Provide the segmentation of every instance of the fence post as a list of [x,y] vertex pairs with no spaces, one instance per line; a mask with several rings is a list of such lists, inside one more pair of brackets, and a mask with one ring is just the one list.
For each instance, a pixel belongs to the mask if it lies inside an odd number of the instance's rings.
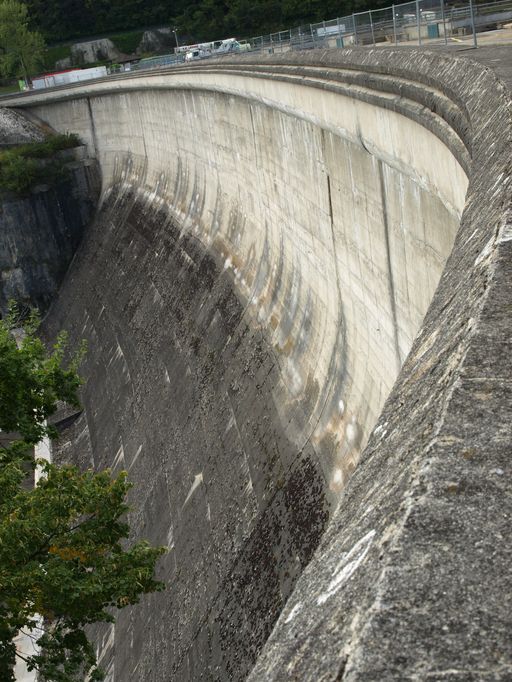
[[446,31],[445,8],[444,10],[444,0],[441,0],[441,12],[443,27],[443,32],[445,45],[449,44],[448,43],[448,39]]
[[475,24],[475,20],[474,9],[473,0],[469,0],[470,12],[471,22],[473,37],[473,48],[477,48],[476,28]]
[[354,45],[358,45],[357,30],[355,19],[355,16],[356,15],[352,14],[353,25],[354,41]]
[[396,46],[397,44],[397,34],[396,19],[395,10],[395,6],[393,3],[392,7],[393,21],[393,41]]
[[373,46],[375,46],[376,45],[375,40],[374,30],[372,18],[372,10],[369,10],[369,14],[370,24],[372,39]]
[[418,31],[418,46],[422,46],[421,35],[421,16],[420,11],[419,0],[416,0],[417,25]]

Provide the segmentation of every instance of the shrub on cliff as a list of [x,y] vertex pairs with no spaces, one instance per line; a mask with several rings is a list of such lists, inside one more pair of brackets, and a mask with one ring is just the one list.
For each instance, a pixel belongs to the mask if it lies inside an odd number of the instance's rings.
[[[114,478],[110,472],[80,471],[74,466],[59,467],[45,460],[33,461],[32,446],[45,437],[55,436],[55,430],[45,422],[56,410],[57,401],[62,400],[77,406],[80,381],[77,371],[81,352],[65,363],[66,337],[62,334],[49,354],[35,334],[37,318],[30,316],[22,342],[17,343],[11,331],[17,322],[12,314],[0,323],[0,429],[5,432],[17,432],[17,439],[0,448],[0,679],[4,682],[15,681],[13,667],[17,656],[26,661],[28,668],[38,670],[43,680],[58,682],[104,679],[84,629],[89,623],[114,621],[111,610],[137,603],[141,595],[164,587],[154,577],[155,562],[163,551],[142,541],[126,546],[129,528],[124,519],[127,510],[126,495],[130,486],[124,472]],[[35,640],[39,648],[31,653],[16,650],[14,639],[20,632]],[[37,466],[40,477],[34,488],[30,482]]]
[[113,35],[111,39],[117,49],[124,54],[134,54],[142,41],[143,33],[142,31],[134,31],[126,33]]
[[0,191],[9,191],[22,195],[27,193],[37,184],[54,184],[65,177],[65,160],[58,158],[58,152],[78,146],[80,142],[78,137],[73,134],[61,134],[57,135],[51,135],[45,140],[41,142],[26,144],[0,152]]

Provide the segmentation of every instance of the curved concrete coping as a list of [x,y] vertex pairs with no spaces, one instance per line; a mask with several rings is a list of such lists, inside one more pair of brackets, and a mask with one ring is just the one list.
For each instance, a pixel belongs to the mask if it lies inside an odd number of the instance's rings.
[[[230,522],[242,539],[256,537],[260,522],[298,466],[307,459],[318,473],[333,516],[308,567],[286,582],[295,550],[283,540],[263,540],[281,548],[274,575],[283,603],[295,587],[261,654],[260,650],[278,614],[247,605],[261,630],[244,652],[236,633],[224,631],[219,660],[213,655],[214,623],[227,623],[232,606],[194,606],[192,635],[179,635],[171,663],[173,679],[194,679],[192,659],[219,679],[240,679],[253,667],[250,680],[373,680],[396,679],[472,679],[474,669],[494,680],[511,673],[510,644],[505,634],[512,618],[499,596],[511,544],[503,537],[512,499],[505,496],[510,428],[510,264],[511,132],[509,92],[490,70],[467,59],[413,50],[351,50],[233,59],[110,79],[7,100],[10,106],[25,107],[58,130],[76,132],[96,151],[103,173],[103,232],[94,233],[107,252],[123,218],[145,233],[144,261],[153,247],[159,259],[145,271],[152,298],[137,299],[155,307],[172,279],[179,294],[188,272],[195,272],[195,243],[215,264],[212,282],[229,282],[241,307],[244,328],[263,337],[274,369],[252,374],[252,383],[269,389],[224,422],[225,433],[236,423],[252,473],[239,500],[258,509],[237,511]],[[276,414],[272,448],[280,463],[252,465],[242,423],[251,411],[260,415],[261,401]],[[202,302],[191,314],[214,354],[223,358],[236,333],[232,327],[214,349],[220,306],[202,329]],[[179,226],[178,242],[188,245],[176,271],[168,272],[158,252],[158,239],[165,243],[171,224]],[[104,309],[119,326],[130,308],[111,301],[72,324],[93,325],[97,338]],[[245,549],[244,541],[223,557],[217,596],[229,592],[230,571]],[[170,488],[185,507],[205,480],[203,470]],[[109,258],[127,258],[137,239],[127,231],[114,239]],[[85,255],[70,276],[68,292],[84,277],[79,268],[97,262]],[[254,442],[266,453],[270,442],[261,417]],[[242,384],[249,365],[231,366],[232,386]],[[50,324],[67,323],[62,302],[73,295],[65,291]],[[103,429],[92,406],[87,415],[88,431]],[[268,484],[258,491],[254,471],[269,471]],[[211,505],[219,472],[204,483]],[[135,385],[135,359],[124,375]],[[171,222],[156,240],[164,213]],[[205,575],[190,577],[186,593]],[[200,649],[201,632],[207,632],[208,648]],[[176,535],[180,520],[165,530]],[[133,206],[143,207],[135,220]]]

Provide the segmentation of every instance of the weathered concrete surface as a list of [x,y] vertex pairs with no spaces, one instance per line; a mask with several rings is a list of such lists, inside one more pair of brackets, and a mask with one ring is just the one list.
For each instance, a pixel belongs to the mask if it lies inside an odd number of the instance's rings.
[[7,148],[15,145],[42,141],[44,138],[44,132],[42,128],[29,121],[20,113],[8,108],[0,107],[0,148]]
[[[506,604],[510,543],[506,537],[510,514],[508,453],[510,448],[510,94],[490,70],[466,60],[412,51],[348,51],[238,60],[117,79],[14,100],[59,129],[78,131],[98,154],[104,177],[102,213],[72,268],[47,324],[50,335],[63,325],[90,342],[83,415],[61,442],[60,457],[70,452],[84,464],[128,468],[137,488],[132,519],[136,532],[173,548],[160,567],[171,588],[120,618],[113,630],[104,634],[101,650],[112,679],[124,680],[265,680],[510,679],[510,611]],[[362,462],[339,497],[369,437]],[[322,529],[339,501],[316,552]]]

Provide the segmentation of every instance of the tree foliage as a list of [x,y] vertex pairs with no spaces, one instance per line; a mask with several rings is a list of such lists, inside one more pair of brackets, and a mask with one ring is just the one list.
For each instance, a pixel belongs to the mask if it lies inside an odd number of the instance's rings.
[[340,17],[369,8],[373,9],[390,5],[389,0],[343,0],[336,2],[329,0],[193,0],[182,7],[176,6],[178,13],[174,20],[181,30],[182,34],[192,36],[198,40],[209,40],[231,36],[247,38],[271,33]]
[[[40,30],[48,41],[55,41],[84,37],[92,37],[106,33],[155,26],[165,26],[175,11],[174,4],[160,0],[26,0],[32,20],[32,25]],[[186,4],[185,0],[177,0],[184,8]]]
[[[164,588],[154,577],[155,562],[164,549],[151,547],[143,540],[126,547],[130,529],[124,519],[128,508],[125,501],[129,485],[124,472],[113,478],[110,472],[81,471],[70,465],[59,467],[44,460],[33,462],[31,446],[46,436],[55,436],[55,430],[45,422],[61,400],[78,406],[78,390],[81,382],[77,372],[83,349],[65,362],[67,341],[65,334],[61,334],[51,352],[47,353],[43,344],[35,335],[37,318],[32,315],[25,324],[25,337],[17,343],[12,331],[17,322],[12,314],[0,323],[0,430],[18,433],[17,439],[0,449],[0,680],[13,682],[13,666],[16,654],[13,638],[20,632],[39,638],[40,651],[26,657],[29,669],[38,669],[44,681],[63,682],[104,679],[91,645],[83,628],[94,622],[113,622],[112,610],[137,603],[142,594]],[[40,467],[40,478],[35,488],[28,485],[36,464]]]
[[187,42],[199,40],[215,40],[233,35],[241,38],[250,37],[344,16],[353,12],[391,5],[389,0],[289,0],[173,0],[169,3],[162,0],[26,0],[33,23],[49,41],[57,41],[154,26],[177,26],[181,37]]
[[14,0],[1,0],[0,5],[0,69],[4,77],[21,76],[28,81],[29,77],[37,71],[42,66],[45,45],[42,36],[38,32],[29,30],[29,18],[26,5]]
[[41,142],[34,142],[13,147],[0,152],[0,192],[7,190],[22,195],[28,193],[36,184],[41,183],[52,185],[67,177],[66,160],[57,153],[81,145],[78,135],[70,134],[52,134]]

